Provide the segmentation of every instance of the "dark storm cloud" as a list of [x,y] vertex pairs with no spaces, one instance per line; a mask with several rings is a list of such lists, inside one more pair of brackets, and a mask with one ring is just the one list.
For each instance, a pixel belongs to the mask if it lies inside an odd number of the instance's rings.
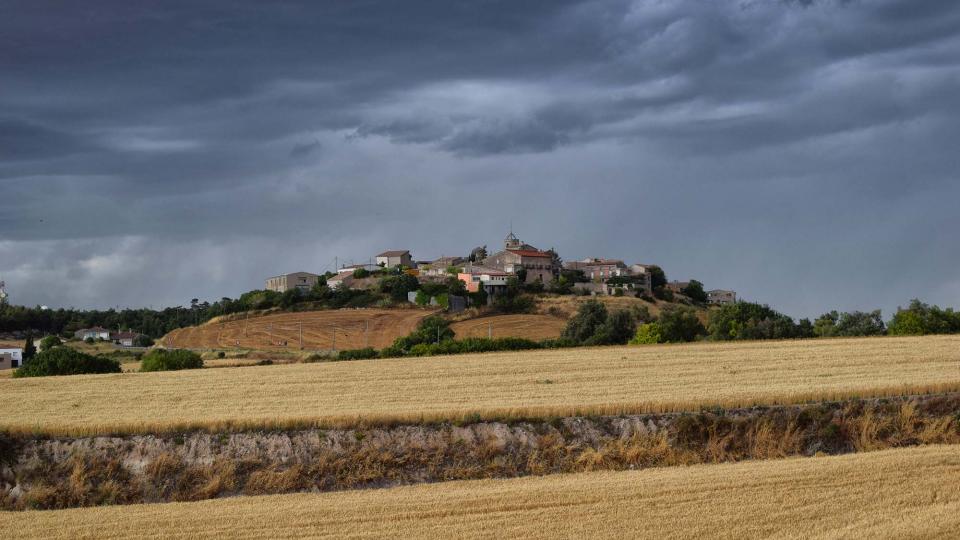
[[[806,316],[828,308],[889,308],[918,295],[960,304],[959,248],[945,239],[960,219],[948,206],[958,195],[955,143],[960,132],[960,7],[956,2],[893,0],[678,1],[282,2],[239,1],[83,2],[24,0],[3,2],[0,41],[0,274],[26,303],[101,305],[176,302],[182,298],[233,295],[259,284],[261,276],[295,268],[319,270],[335,258],[360,261],[385,248],[413,248],[418,258],[460,252],[483,243],[494,245],[512,218],[528,242],[558,247],[567,259],[603,255],[663,263],[671,277],[695,277]],[[104,283],[125,283],[122,295]]]

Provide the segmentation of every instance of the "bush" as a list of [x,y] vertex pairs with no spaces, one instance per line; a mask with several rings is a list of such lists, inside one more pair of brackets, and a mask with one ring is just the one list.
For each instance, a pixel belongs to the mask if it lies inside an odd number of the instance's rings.
[[703,284],[696,280],[690,280],[689,284],[681,292],[695,302],[700,303],[706,303],[708,299],[706,292],[704,291]]
[[821,316],[813,323],[812,333],[819,337],[839,337],[884,335],[886,331],[880,309],[869,313],[857,311],[840,313],[832,311]]
[[379,355],[375,349],[371,347],[366,348],[342,350],[338,352],[337,357],[338,360],[353,360],[377,358]]
[[663,337],[663,333],[661,325],[657,322],[640,324],[634,337],[630,342],[630,344],[638,345],[643,344],[655,344],[664,342]]
[[358,267],[353,272],[352,277],[356,279],[363,279],[369,277],[372,273],[366,269],[362,267]]
[[84,342],[88,344],[93,344],[95,343],[95,339],[92,337],[88,337],[84,339]]
[[687,342],[694,341],[697,337],[705,334],[706,330],[693,309],[688,307],[672,307],[663,310],[658,321],[661,333],[661,342]]
[[712,312],[710,316],[709,329],[711,340],[780,339],[808,337],[806,328],[794,323],[793,319],[772,309],[768,306],[747,302],[736,302],[738,303],[724,305],[719,309]]
[[952,309],[942,309],[935,305],[931,306],[914,298],[906,309],[899,308],[888,326],[888,330],[891,335],[916,335],[960,333],[960,312],[956,312]]
[[589,300],[580,305],[577,312],[568,322],[561,336],[576,343],[583,343],[594,336],[599,328],[605,323],[608,315],[607,310],[604,304],[596,300]]
[[188,369],[197,369],[203,367],[203,360],[199,355],[191,351],[182,349],[167,350],[165,349],[155,349],[144,355],[141,365],[141,372],[166,371]]
[[146,335],[138,335],[133,341],[133,346],[138,347],[150,347],[154,345],[154,340],[150,337]]
[[14,377],[28,377],[108,373],[117,373],[121,372],[120,364],[117,360],[96,356],[89,355],[67,347],[55,347],[37,354],[14,372]]
[[610,345],[625,344],[634,336],[636,329],[636,323],[630,312],[625,310],[618,310],[609,314],[606,320],[584,344],[589,345]]
[[40,349],[44,351],[49,350],[55,347],[63,345],[63,343],[59,337],[55,335],[49,335],[40,340]]

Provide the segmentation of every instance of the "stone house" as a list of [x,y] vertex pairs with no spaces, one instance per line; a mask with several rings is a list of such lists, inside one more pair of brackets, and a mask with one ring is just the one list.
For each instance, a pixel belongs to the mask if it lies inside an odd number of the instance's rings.
[[375,263],[380,266],[388,268],[392,268],[401,265],[410,268],[415,268],[416,264],[413,260],[409,250],[392,250],[390,251],[386,251],[376,256]]
[[310,291],[318,282],[319,276],[308,272],[296,272],[292,273],[271,277],[266,280],[265,285],[265,290],[275,291],[281,293],[296,288],[304,292]]
[[553,252],[540,250],[528,244],[521,242],[511,231],[505,239],[505,249],[492,255],[482,262],[482,266],[499,270],[511,274],[516,274],[522,268],[526,270],[526,283],[532,283],[538,281],[545,283],[549,282],[559,275],[561,269]]

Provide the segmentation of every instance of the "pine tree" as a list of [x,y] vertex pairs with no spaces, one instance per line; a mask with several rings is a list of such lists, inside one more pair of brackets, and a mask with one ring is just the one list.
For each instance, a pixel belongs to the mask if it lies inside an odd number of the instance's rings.
[[33,341],[32,333],[28,332],[27,335],[22,353],[23,361],[26,361],[34,357],[36,353],[36,348]]

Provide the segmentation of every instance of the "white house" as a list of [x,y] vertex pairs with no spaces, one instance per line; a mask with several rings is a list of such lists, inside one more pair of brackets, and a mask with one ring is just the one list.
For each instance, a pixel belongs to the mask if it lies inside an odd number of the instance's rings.
[[0,351],[0,369],[6,369],[17,368],[21,366],[23,362],[22,355],[22,349],[18,348],[2,348]]
[[101,339],[109,342],[111,333],[108,329],[100,327],[90,328],[77,330],[74,335],[78,339],[84,340],[90,338],[96,340]]

